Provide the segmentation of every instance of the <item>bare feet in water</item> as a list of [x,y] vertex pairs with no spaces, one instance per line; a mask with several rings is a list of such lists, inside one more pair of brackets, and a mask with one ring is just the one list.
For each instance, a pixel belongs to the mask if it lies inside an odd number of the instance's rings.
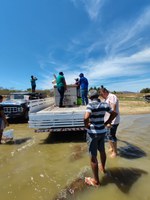
[[117,157],[117,154],[113,152],[110,154],[110,158],[113,158]]
[[97,187],[101,184],[99,182],[95,182],[97,181],[93,178],[89,177],[85,177],[85,183],[90,186],[94,186]]

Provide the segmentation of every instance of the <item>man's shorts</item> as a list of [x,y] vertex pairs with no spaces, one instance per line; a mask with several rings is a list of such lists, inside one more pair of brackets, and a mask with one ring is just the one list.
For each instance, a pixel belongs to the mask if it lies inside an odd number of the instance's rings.
[[109,141],[116,142],[117,142],[116,134],[117,130],[119,124],[113,124],[110,130],[110,132],[107,136]]
[[101,152],[102,150],[102,152],[105,151],[104,143],[105,135],[106,134],[89,134],[87,133],[86,139],[90,155],[95,156],[97,156],[97,150]]

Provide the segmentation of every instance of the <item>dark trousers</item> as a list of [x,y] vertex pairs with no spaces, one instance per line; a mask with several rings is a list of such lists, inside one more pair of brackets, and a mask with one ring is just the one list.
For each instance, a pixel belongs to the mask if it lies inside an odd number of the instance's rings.
[[36,87],[36,85],[32,85],[32,91],[34,94]]
[[59,87],[57,88],[60,95],[59,106],[60,107],[64,106],[63,105],[63,102],[65,89],[62,85],[61,87]]

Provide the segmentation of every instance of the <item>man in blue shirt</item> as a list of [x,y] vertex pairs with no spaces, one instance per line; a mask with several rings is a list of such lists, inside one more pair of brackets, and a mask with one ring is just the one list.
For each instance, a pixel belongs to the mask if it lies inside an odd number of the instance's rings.
[[86,104],[87,106],[88,102],[88,96],[87,98],[88,92],[88,81],[86,77],[85,78],[83,73],[80,73],[79,78],[80,76],[80,82],[79,80],[81,95],[82,101],[82,105],[85,105]]

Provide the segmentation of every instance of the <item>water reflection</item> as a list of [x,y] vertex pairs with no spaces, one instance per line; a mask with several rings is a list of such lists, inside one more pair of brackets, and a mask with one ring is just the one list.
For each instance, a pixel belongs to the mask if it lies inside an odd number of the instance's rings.
[[119,189],[124,193],[128,193],[131,188],[136,181],[140,178],[142,174],[147,174],[147,172],[143,170],[135,168],[126,168],[118,167],[120,168],[115,167],[117,168],[108,168],[107,171],[107,175],[102,178],[101,182],[102,186],[104,186],[108,184],[112,183],[116,184]]
[[123,140],[118,140],[124,143],[125,145],[126,143],[126,146],[120,147],[118,149],[119,156],[122,157],[130,159],[134,159],[139,158],[146,156],[146,153],[140,148],[130,143]]
[[83,145],[74,145],[72,148],[72,152],[70,156],[71,157],[69,157],[71,162],[77,160],[81,159],[85,154],[87,151],[87,145],[85,144],[81,144]]

